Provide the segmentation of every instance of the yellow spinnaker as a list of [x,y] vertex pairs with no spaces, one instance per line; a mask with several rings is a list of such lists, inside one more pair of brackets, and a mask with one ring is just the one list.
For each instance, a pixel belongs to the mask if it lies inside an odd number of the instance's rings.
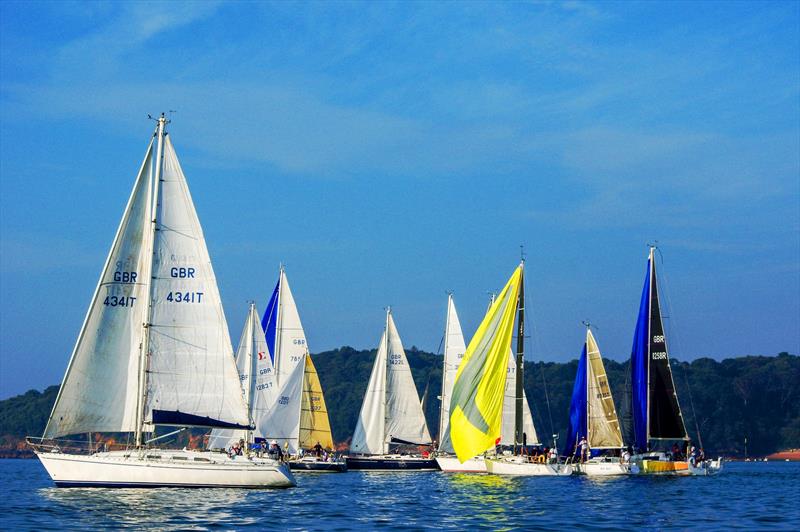
[[522,264],[515,271],[485,317],[469,344],[456,374],[450,405],[450,431],[453,447],[461,463],[494,447],[501,434],[502,410],[509,352],[514,325],[520,284],[522,277]]

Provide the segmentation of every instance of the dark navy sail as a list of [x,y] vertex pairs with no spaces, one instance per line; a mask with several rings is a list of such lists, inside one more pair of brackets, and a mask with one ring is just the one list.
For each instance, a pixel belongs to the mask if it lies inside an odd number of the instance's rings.
[[648,447],[647,420],[648,388],[648,364],[649,344],[648,340],[650,291],[651,273],[650,260],[648,260],[646,276],[641,298],[636,327],[634,335],[631,358],[631,412],[633,420],[634,449],[638,451],[645,451]]
[[573,390],[570,408],[569,426],[563,455],[567,456],[571,456],[575,454],[577,444],[582,438],[588,438],[587,405],[587,348],[585,343],[579,360],[577,372]]
[[673,380],[661,315],[658,294],[658,286],[654,261],[651,260],[651,275],[650,318],[650,331],[649,335],[650,343],[649,388],[650,399],[649,408],[649,439],[687,439],[687,435]]
[[671,371],[660,309],[653,250],[651,249],[640,305],[631,356],[631,408],[633,420],[634,446],[639,452],[648,450],[650,439],[688,439],[676,393]]
[[280,288],[280,275],[270,300],[265,310],[262,320],[262,328],[264,331],[268,349],[271,360],[274,366],[275,360],[275,344],[277,327],[278,311],[278,304]]

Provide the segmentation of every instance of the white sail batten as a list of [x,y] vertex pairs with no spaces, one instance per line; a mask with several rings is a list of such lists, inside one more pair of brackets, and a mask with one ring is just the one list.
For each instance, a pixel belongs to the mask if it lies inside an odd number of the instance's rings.
[[85,318],[56,401],[44,432],[44,437],[51,438],[94,431],[119,432],[134,431],[138,422],[136,412],[138,393],[137,375],[148,286],[145,276],[146,264],[149,259],[145,236],[150,202],[155,142],[151,140]]
[[151,321],[149,325],[149,351],[147,359],[147,384],[144,417],[146,422],[154,423],[153,411],[180,413],[240,425],[249,425],[248,416],[232,352],[229,334],[214,273],[203,234],[186,181],[170,139],[165,139],[153,258],[153,284],[151,292]]
[[388,447],[385,443],[386,407],[386,388],[387,374],[386,370],[388,347],[387,349],[388,319],[387,313],[387,324],[381,338],[356,426],[351,442],[350,448],[354,453],[363,454],[383,454],[388,451]]
[[[516,413],[515,407],[516,395],[516,358],[512,350],[509,347],[509,360],[507,368],[507,375],[504,394],[502,417],[501,442],[505,445],[512,445],[514,440]],[[531,412],[525,391],[523,390],[523,432],[526,436],[528,445],[535,445],[539,444],[538,438],[533,421]]]
[[439,450],[448,453],[455,453],[449,433],[450,411],[450,402],[452,390],[458,368],[466,350],[466,345],[456,308],[451,294],[448,298],[448,306],[444,342],[443,373],[441,400],[441,410],[439,426]]
[[618,449],[624,446],[619,422],[599,348],[590,329],[587,329],[586,347],[587,353],[587,410],[588,442],[591,449],[602,449],[607,448]]
[[387,444],[393,439],[419,444],[429,444],[431,439],[421,405],[420,400],[400,337],[390,312],[388,318],[388,351],[386,371],[386,418],[385,437]]

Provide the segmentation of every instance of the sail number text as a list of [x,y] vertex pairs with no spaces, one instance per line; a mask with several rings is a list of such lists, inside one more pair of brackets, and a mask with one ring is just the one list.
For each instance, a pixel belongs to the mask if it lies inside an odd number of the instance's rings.
[[197,303],[201,303],[204,292],[171,292],[166,296],[166,301],[173,302]]
[[103,300],[103,305],[113,307],[132,307],[137,298],[130,296],[108,296]]
[[667,353],[662,351],[663,352],[653,352],[652,355],[652,360],[663,360],[667,359]]
[[390,355],[389,363],[393,365],[401,365],[403,364],[402,355],[400,354],[394,354]]

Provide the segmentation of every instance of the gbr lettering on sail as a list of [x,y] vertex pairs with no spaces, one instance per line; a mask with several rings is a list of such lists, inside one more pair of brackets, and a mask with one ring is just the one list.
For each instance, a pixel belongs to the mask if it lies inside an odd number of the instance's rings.
[[664,335],[653,335],[651,345],[653,345],[654,349],[652,352],[651,357],[652,360],[667,360],[667,353],[664,347],[665,341]]

